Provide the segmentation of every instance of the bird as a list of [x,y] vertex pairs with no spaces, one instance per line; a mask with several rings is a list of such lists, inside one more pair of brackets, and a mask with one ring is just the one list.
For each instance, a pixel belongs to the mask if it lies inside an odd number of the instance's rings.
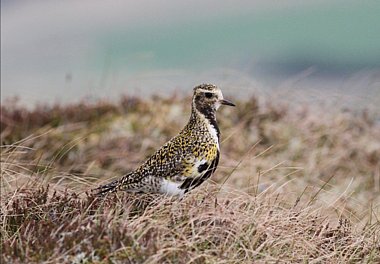
[[236,106],[231,101],[224,99],[222,92],[216,85],[210,84],[200,84],[193,89],[190,118],[188,122],[178,135],[174,137],[161,147],[137,168],[114,181],[95,189],[96,194],[101,196],[119,191],[123,191],[137,193],[159,193],[171,196],[182,196],[200,185],[214,173],[218,165],[220,156],[220,130],[217,123],[216,116],[216,112],[221,105]]

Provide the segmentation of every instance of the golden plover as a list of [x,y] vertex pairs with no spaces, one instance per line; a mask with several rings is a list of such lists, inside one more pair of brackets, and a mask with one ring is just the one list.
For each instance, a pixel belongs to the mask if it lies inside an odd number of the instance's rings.
[[105,194],[122,190],[129,192],[162,193],[170,195],[183,195],[201,184],[213,174],[217,167],[219,161],[220,151],[219,141],[220,139],[220,131],[217,124],[216,117],[216,111],[222,105],[236,106],[231,102],[224,99],[221,91],[217,86],[210,84],[202,84],[194,88],[192,103],[192,109],[190,119],[181,132],[160,148],[140,166],[136,170],[129,173],[119,179],[98,188],[96,190],[99,195]]

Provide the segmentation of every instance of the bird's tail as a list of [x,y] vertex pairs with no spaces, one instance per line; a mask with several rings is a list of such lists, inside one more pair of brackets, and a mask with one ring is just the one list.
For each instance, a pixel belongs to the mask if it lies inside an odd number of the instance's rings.
[[103,196],[107,194],[116,192],[120,187],[119,188],[120,182],[120,180],[116,180],[104,185],[100,186],[97,188],[93,190],[95,194],[95,195],[99,196]]
[[135,177],[136,175],[132,172],[131,172],[116,180],[109,183],[105,185],[103,185],[93,190],[94,192],[97,196],[104,196],[104,195],[116,192],[119,190],[123,189],[124,190],[128,190],[130,186],[130,184],[134,183],[136,181]]

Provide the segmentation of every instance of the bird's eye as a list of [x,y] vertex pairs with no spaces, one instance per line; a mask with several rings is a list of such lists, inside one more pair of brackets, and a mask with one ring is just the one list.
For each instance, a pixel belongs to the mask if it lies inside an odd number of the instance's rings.
[[205,93],[206,98],[210,98],[214,95],[212,93],[208,92]]

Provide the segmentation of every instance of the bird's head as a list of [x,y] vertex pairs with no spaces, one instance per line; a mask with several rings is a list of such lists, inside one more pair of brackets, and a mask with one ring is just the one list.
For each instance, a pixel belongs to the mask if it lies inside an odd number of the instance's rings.
[[197,110],[202,113],[209,112],[214,112],[222,105],[236,106],[232,102],[227,100],[223,98],[223,95],[220,89],[216,86],[212,84],[202,84],[195,87],[192,101],[193,107]]

